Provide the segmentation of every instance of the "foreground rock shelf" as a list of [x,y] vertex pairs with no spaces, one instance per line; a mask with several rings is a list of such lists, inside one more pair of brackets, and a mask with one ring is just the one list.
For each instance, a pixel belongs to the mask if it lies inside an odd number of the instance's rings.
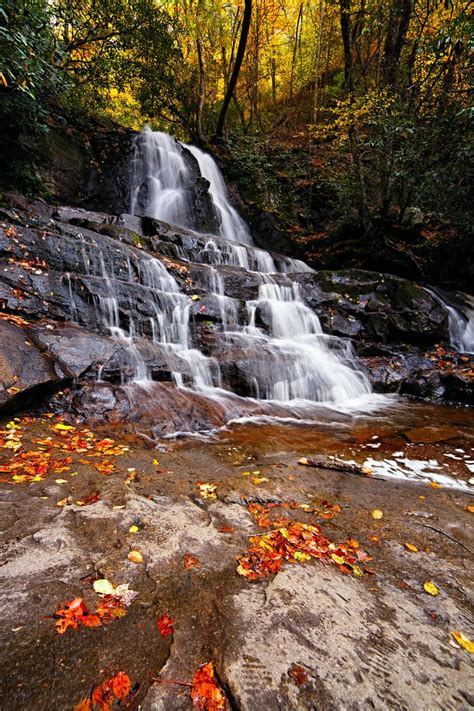
[[[472,703],[470,654],[453,642],[453,630],[468,634],[470,621],[469,592],[471,497],[462,492],[299,466],[297,460],[303,451],[310,457],[321,450],[321,439],[309,431],[294,435],[301,446],[286,451],[282,442],[277,453],[269,431],[265,437],[254,429],[229,432],[215,443],[184,442],[158,453],[119,430],[93,432],[100,457],[95,457],[95,449],[70,453],[73,462],[60,474],[44,471],[36,481],[15,481],[2,473],[3,519],[1,574],[4,583],[1,597],[2,701],[6,708],[71,710],[99,684],[121,671],[129,674],[133,689],[129,709],[192,709],[188,684],[199,665],[213,660],[217,678],[234,710],[272,709],[405,708],[418,708],[420,697],[430,698],[430,709],[463,708]],[[264,535],[248,505],[286,502],[317,506],[339,512],[331,518],[305,513],[304,509],[272,509],[290,519],[316,523],[331,541],[353,540],[372,558],[363,577],[345,574],[329,559],[284,563],[277,574],[251,582],[237,573],[237,559],[248,549],[250,535]],[[137,594],[123,616],[97,628],[70,628],[61,636],[56,630],[54,612],[78,596],[92,609],[99,601],[92,585],[98,578],[129,586]],[[58,418],[32,418],[17,422],[24,451],[48,447],[35,442],[49,437],[68,446],[84,428],[68,429]],[[173,617],[173,635],[161,637],[155,622],[163,613]],[[113,470],[98,470],[108,450]],[[215,484],[215,496],[203,497],[204,483]],[[430,580],[440,592],[434,598],[423,589]],[[131,550],[141,552],[143,563],[127,559]],[[12,457],[11,449],[0,452],[0,466]],[[102,444],[104,435],[113,436],[115,444]],[[382,519],[373,518],[373,510],[382,511]]]

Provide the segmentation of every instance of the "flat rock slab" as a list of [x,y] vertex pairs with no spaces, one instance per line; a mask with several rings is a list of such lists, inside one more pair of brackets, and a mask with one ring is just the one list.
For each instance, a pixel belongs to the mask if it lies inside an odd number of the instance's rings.
[[[244,443],[230,431],[214,442],[195,440],[178,441],[162,452],[147,448],[138,437],[112,430],[107,433],[130,449],[113,460],[114,470],[106,476],[94,466],[103,460],[73,452],[69,471],[33,482],[14,485],[2,474],[2,558],[0,562],[2,628],[0,638],[2,672],[1,695],[4,708],[70,710],[103,681],[121,671],[128,673],[136,690],[129,707],[147,710],[192,709],[189,688],[169,681],[190,682],[199,665],[212,660],[232,708],[247,710],[420,708],[420,700],[429,709],[467,708],[474,700],[472,661],[467,651],[451,645],[451,631],[459,630],[471,638],[470,575],[471,496],[463,492],[354,476],[347,473],[298,466],[296,456],[283,448],[264,448],[257,431],[253,442]],[[342,507],[335,519],[319,521],[325,535],[336,543],[354,537],[373,558],[370,565],[374,572],[359,578],[345,575],[335,566],[317,560],[302,564],[284,563],[277,575],[251,582],[236,573],[237,559],[248,549],[249,537],[262,532],[247,507],[252,502],[312,501],[323,498]],[[115,585],[126,583],[138,594],[125,616],[101,627],[69,629],[61,636],[55,630],[53,612],[78,595],[84,598],[91,609],[98,603],[92,585],[96,578],[107,578]],[[51,432],[52,419],[24,421],[24,445]],[[156,626],[157,616],[165,613],[174,618],[174,635],[162,638]],[[217,498],[202,498],[198,482],[216,483]],[[295,666],[304,669],[304,681],[299,687],[289,673]],[[435,598],[425,592],[422,585],[431,579],[441,591]],[[128,552],[140,550],[144,563],[130,562]],[[185,567],[186,554],[199,559],[194,568]],[[82,505],[94,491],[101,497],[94,503]],[[384,511],[381,521],[371,517],[375,508]],[[407,541],[418,548],[417,554],[405,549]],[[0,465],[12,452],[0,452]],[[295,516],[309,520],[302,510]]]

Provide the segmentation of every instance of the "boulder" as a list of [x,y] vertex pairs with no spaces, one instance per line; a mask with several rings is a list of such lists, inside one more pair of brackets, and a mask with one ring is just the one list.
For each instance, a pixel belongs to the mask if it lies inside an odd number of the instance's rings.
[[58,375],[50,358],[45,354],[39,352],[32,341],[29,329],[20,327],[3,319],[0,322],[0,413],[13,413],[26,406],[40,402],[43,397],[52,393],[64,374]]

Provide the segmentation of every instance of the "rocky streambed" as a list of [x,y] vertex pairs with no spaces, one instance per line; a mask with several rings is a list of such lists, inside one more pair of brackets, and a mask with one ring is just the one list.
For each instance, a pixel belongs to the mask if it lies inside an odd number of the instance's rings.
[[[424,286],[386,274],[356,270],[310,272],[287,257],[166,224],[149,217],[121,216],[16,199],[0,211],[0,466],[1,520],[2,706],[6,709],[90,709],[95,689],[121,671],[129,676],[132,688],[117,708],[192,709],[191,686],[196,669],[210,661],[231,709],[418,708],[422,697],[432,709],[467,708],[474,703],[469,646],[473,631],[470,590],[473,453],[471,356],[450,348],[449,313]],[[293,363],[291,353],[271,353],[272,313],[261,298],[262,285],[276,293],[297,294],[300,313],[319,318],[328,353],[376,393],[351,405],[273,401],[257,397],[256,387],[275,387],[275,374]],[[233,325],[249,322],[249,303],[252,325],[260,335],[252,341],[227,336]],[[105,602],[96,585],[105,580],[113,593]],[[213,390],[195,387],[202,374],[212,378]],[[156,621],[171,618],[170,633],[162,635]],[[66,612],[73,603],[87,619]],[[186,326],[186,349],[180,339],[179,325]]]

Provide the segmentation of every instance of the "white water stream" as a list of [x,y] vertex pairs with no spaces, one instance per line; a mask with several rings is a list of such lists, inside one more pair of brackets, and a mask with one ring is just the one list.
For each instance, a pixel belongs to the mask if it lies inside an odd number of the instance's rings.
[[449,323],[450,344],[453,349],[460,352],[474,354],[474,297],[466,294],[459,295],[455,293],[449,295],[439,289],[427,288],[426,290],[446,311],[448,315]]

